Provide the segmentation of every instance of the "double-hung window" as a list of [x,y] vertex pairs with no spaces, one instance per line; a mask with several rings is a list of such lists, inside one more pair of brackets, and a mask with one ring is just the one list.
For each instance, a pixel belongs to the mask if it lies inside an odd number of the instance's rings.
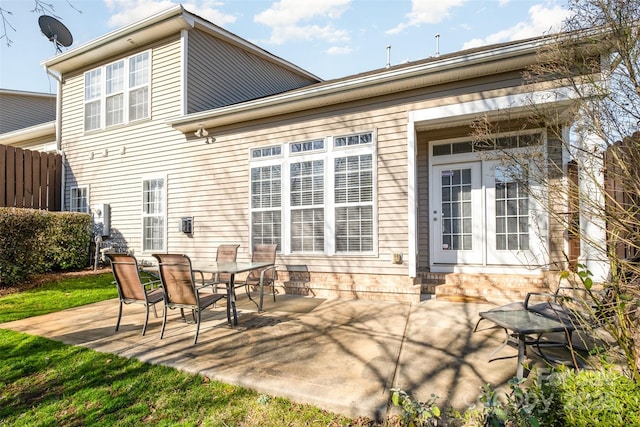
[[376,246],[374,220],[375,210],[375,144],[373,131],[358,134],[324,138],[251,150],[251,201],[251,243],[278,243],[281,253],[338,254],[373,254]]
[[335,165],[335,235],[337,252],[373,252],[374,227],[373,220],[373,159],[372,154],[357,155],[335,158]]
[[142,251],[163,251],[165,247],[166,223],[166,177],[152,177],[154,178],[144,179],[142,185]]
[[85,102],[84,119],[84,125],[85,131],[94,130],[131,122],[149,117],[150,93],[150,52],[146,51],[141,53],[86,72],[84,80],[84,98]]
[[[325,178],[325,158],[310,157],[312,158],[292,159],[289,165],[289,189],[290,239],[290,252],[312,252],[324,252],[324,222]],[[296,153],[315,150],[321,150],[325,147],[323,139],[304,143],[295,143],[290,145],[291,152]]]
[[267,164],[251,168],[251,213],[252,235],[252,244],[274,244],[281,245],[282,223],[282,203],[281,164]]
[[79,186],[77,187],[72,187],[70,190],[70,212],[89,212],[88,205],[88,187],[84,186]]

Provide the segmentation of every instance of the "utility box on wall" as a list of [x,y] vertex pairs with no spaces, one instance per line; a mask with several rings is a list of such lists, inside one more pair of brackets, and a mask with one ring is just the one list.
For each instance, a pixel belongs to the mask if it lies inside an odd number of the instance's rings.
[[188,234],[192,234],[193,232],[193,217],[183,217],[180,219],[179,230],[183,233]]
[[110,204],[98,204],[93,206],[91,210],[93,219],[94,227],[97,233],[104,237],[108,237],[110,234]]

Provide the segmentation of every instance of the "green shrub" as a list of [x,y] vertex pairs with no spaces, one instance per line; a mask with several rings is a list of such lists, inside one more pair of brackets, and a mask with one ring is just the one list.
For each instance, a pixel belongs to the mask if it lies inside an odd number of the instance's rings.
[[554,376],[550,382],[552,388],[556,393],[558,403],[564,408],[565,425],[578,427],[585,426],[640,426],[640,385],[621,373],[610,368],[576,373],[566,371]]
[[413,399],[404,391],[392,388],[391,403],[403,410],[395,425],[406,426],[430,426],[440,425],[474,427],[623,427],[631,426],[640,427],[640,384],[635,383],[633,379],[610,367],[604,367],[599,370],[585,370],[577,372],[561,368],[544,378],[532,376],[531,381],[515,378],[509,381],[510,392],[501,397],[490,384],[483,386],[478,400],[481,405],[467,409],[462,413],[452,408],[444,411],[447,416],[443,418],[434,395],[428,402],[420,402]]
[[91,219],[89,214],[63,212],[50,212],[30,209],[8,208],[0,208],[0,282],[3,286],[16,284],[23,281],[31,275],[50,271],[79,269],[88,265],[88,256],[90,237],[90,227]]
[[80,269],[87,266],[89,256],[91,220],[90,215],[66,212],[51,213],[52,219],[52,224],[49,244],[52,249],[49,253],[51,257],[51,268],[64,271]]

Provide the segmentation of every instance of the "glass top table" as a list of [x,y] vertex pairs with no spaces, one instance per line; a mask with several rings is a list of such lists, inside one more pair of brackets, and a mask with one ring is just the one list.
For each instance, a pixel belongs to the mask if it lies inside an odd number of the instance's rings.
[[526,335],[537,335],[538,337],[535,342],[539,343],[540,338],[543,334],[557,332],[564,332],[569,343],[574,327],[546,317],[530,311],[522,309],[523,310],[492,310],[479,313],[480,318],[487,320],[503,328],[507,331],[507,340],[498,350],[504,347],[508,343],[510,330],[518,337],[518,362],[516,374],[517,378],[523,378],[524,370],[523,364],[527,342]]
[[273,262],[211,262],[207,263],[193,263],[193,272],[208,274],[225,273],[230,275],[230,280],[227,286],[227,317],[230,323],[231,311],[233,315],[233,326],[238,326],[238,320],[235,296],[235,288],[234,283],[236,274],[246,272],[253,270],[259,270],[274,266]]

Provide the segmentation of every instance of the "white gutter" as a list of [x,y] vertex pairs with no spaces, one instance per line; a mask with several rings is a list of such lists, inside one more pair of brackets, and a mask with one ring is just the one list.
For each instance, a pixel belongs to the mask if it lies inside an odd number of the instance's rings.
[[188,20],[181,5],[177,5],[171,8],[130,25],[111,32],[77,47],[48,59],[41,63],[46,69],[53,69],[61,75],[68,71],[74,70],[82,66],[130,49],[134,46],[156,40],[169,34],[178,33],[181,29],[192,28],[194,24],[193,18]]
[[66,171],[64,152],[62,151],[61,140],[61,119],[62,97],[62,80],[60,76],[45,67],[45,71],[57,81],[56,113],[55,129],[56,152],[62,156],[61,187],[61,211],[65,210],[64,202],[65,198],[65,193]]
[[55,121],[48,122],[25,128],[22,128],[15,131],[0,134],[0,144],[5,145],[11,145],[31,139],[35,139],[49,135],[55,132]]

